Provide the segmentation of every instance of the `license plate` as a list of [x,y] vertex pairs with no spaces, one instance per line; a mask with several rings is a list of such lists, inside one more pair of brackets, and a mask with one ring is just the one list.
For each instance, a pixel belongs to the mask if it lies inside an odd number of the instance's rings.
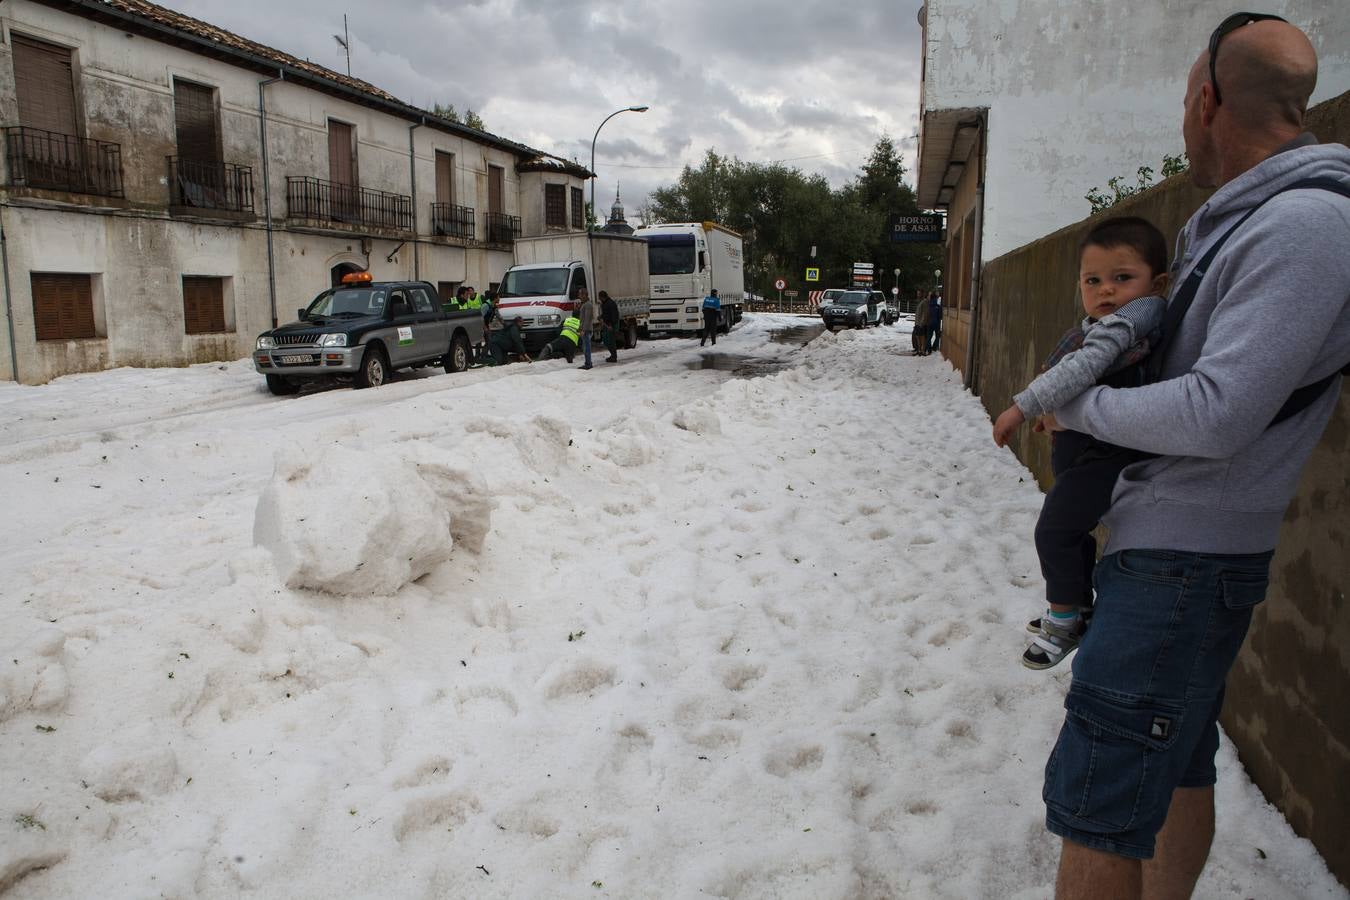
[[311,355],[285,355],[280,357],[281,364],[286,365],[302,365],[314,363],[314,357]]

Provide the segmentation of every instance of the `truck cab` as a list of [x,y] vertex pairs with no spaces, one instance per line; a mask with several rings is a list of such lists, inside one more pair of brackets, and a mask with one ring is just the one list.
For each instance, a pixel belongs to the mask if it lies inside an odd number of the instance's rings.
[[517,262],[507,270],[499,287],[497,307],[504,321],[520,317],[522,338],[529,353],[534,353],[559,335],[563,321],[578,309],[580,288],[586,287],[599,312],[599,292],[604,289],[620,307],[621,346],[631,349],[636,343],[639,328],[645,325],[649,311],[648,290],[647,247],[644,241],[623,235],[580,232],[518,239],[513,243]]
[[504,321],[520,317],[522,337],[528,352],[535,353],[559,334],[563,321],[575,311],[579,304],[579,290],[584,287],[589,291],[593,279],[584,262],[575,260],[567,262],[549,262],[512,266],[505,274],[498,290],[498,309]]
[[693,335],[702,331],[702,300],[716,288],[722,301],[720,331],[728,331],[742,318],[744,297],[743,241],[740,235],[713,222],[652,225],[637,229],[634,234],[647,242],[651,303],[650,334],[656,336],[668,334]]

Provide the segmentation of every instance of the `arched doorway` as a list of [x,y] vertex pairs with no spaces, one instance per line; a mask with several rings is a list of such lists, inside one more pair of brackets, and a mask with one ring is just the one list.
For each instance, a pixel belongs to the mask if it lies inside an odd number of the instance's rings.
[[343,277],[352,273],[364,271],[361,266],[348,262],[341,262],[331,268],[331,286],[336,287],[341,285]]

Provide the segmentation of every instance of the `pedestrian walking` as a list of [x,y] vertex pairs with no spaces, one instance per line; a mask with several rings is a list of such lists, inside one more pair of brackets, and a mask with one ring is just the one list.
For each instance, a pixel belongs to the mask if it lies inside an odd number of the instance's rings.
[[929,351],[935,351],[939,350],[942,329],[943,307],[941,296],[934,291],[929,297]]
[[916,309],[912,337],[912,344],[915,355],[926,356],[929,351],[929,325],[931,314],[931,294],[930,298],[920,301]]
[[720,301],[718,289],[712,289],[709,295],[704,298],[702,304],[703,327],[699,346],[703,346],[710,337],[712,342],[715,347],[720,320]]
[[1315,47],[1299,29],[1277,17],[1240,12],[1223,20],[1191,68],[1185,92],[1182,133],[1194,183],[1217,189],[1183,227],[1161,341],[1146,364],[1150,383],[1135,388],[1092,387],[1042,421],[1050,431],[1066,427],[1103,441],[1154,455],[1123,470],[1102,521],[1110,533],[1104,556],[1095,569],[1095,613],[1075,656],[1063,725],[1045,772],[1046,827],[1063,839],[1055,893],[1060,900],[1190,896],[1204,867],[1214,835],[1215,759],[1226,678],[1268,585],[1270,563],[1285,511],[1338,400],[1341,370],[1350,360],[1350,151],[1303,132],[1303,119],[1318,71]]

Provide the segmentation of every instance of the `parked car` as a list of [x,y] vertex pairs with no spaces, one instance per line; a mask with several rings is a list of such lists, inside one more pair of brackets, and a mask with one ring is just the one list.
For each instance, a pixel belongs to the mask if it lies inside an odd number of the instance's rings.
[[366,271],[345,276],[340,286],[322,292],[305,308],[297,310],[299,320],[262,333],[257,339],[253,356],[256,371],[265,376],[269,390],[276,395],[294,394],[307,381],[324,380],[350,381],[358,388],[382,385],[395,370],[440,365],[448,372],[467,370],[471,359],[471,347],[483,341],[484,323],[480,310],[443,309],[434,287],[428,282],[374,282]]
[[880,291],[856,290],[845,291],[827,304],[823,297],[820,309],[821,316],[827,328],[844,327],[866,328],[870,325],[890,324],[884,296]]

